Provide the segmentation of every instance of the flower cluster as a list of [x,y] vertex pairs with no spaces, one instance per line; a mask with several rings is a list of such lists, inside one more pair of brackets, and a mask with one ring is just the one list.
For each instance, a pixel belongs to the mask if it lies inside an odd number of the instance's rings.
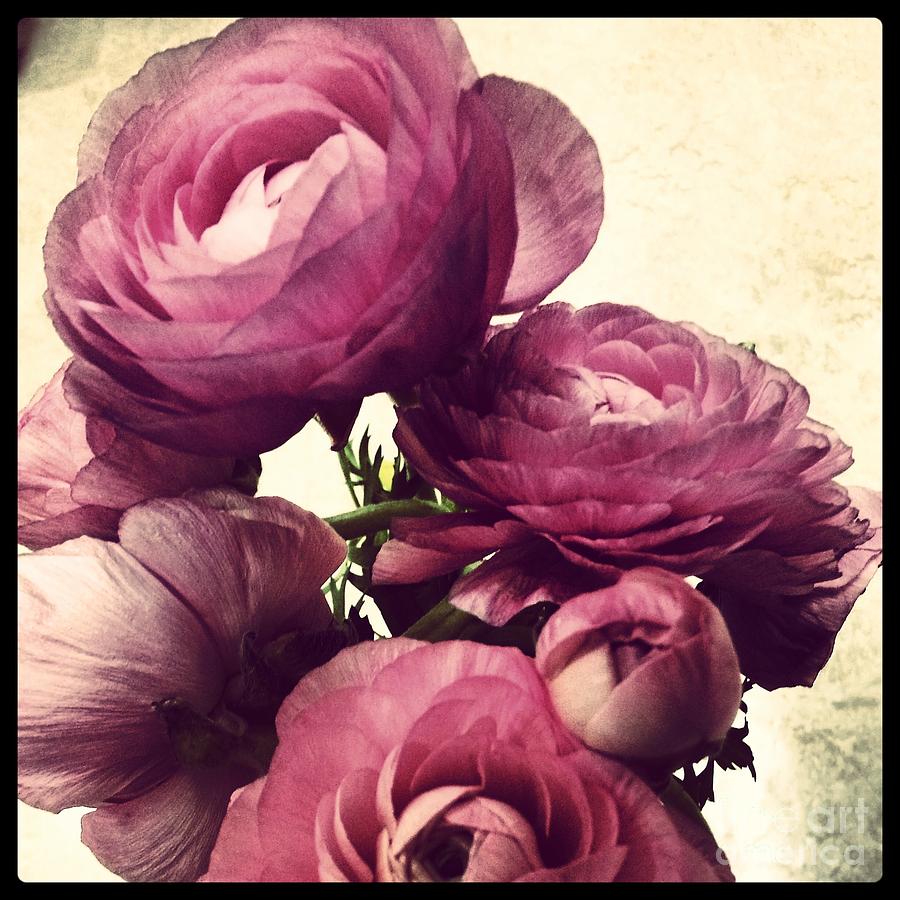
[[[81,836],[104,866],[131,881],[733,881],[690,786],[691,767],[747,733],[732,727],[746,689],[811,685],[829,657],[839,628],[881,562],[881,495],[836,483],[852,452],[830,428],[808,417],[808,393],[784,370],[687,322],[669,323],[640,308],[602,302],[582,309],[542,301],[588,254],[603,219],[602,171],[594,141],[564,104],[538,87],[477,72],[456,26],[446,20],[243,19],[213,38],[161,53],[99,107],[79,150],[77,187],[59,205],[45,242],[48,313],[73,355],[19,417],[19,541],[33,551],[19,559],[19,798],[44,810],[89,806]],[[282,444],[316,416],[330,434],[357,509],[326,521],[277,497],[255,497],[262,453]],[[364,397],[381,391],[397,399],[397,458],[389,484],[365,441],[357,455],[345,444]],[[348,585],[370,597],[406,632],[379,640],[347,597]]]

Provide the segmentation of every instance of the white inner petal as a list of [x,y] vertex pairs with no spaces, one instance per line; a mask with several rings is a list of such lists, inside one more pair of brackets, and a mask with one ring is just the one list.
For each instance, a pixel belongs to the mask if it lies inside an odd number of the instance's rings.
[[[332,176],[346,165],[350,154],[347,137],[341,132],[329,138],[320,145],[308,160],[292,163],[281,170],[266,183],[265,178],[268,163],[259,166],[247,174],[230,197],[218,222],[208,228],[202,233],[199,243],[209,256],[220,262],[236,264],[259,254],[267,247],[281,210],[281,200],[305,175],[322,183],[311,194],[318,199]],[[328,166],[320,164],[327,158]]]

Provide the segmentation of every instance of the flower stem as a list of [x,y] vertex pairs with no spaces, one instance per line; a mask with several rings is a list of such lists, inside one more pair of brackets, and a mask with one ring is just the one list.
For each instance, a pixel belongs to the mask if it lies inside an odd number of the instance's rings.
[[338,451],[339,463],[344,477],[345,483],[351,495],[353,501],[356,508],[360,508],[360,503],[357,497],[355,488],[352,482],[351,472],[345,454],[345,447]]
[[437,503],[416,499],[407,499],[370,504],[351,511],[326,518],[325,521],[347,541],[388,528],[392,519],[396,517],[422,517],[450,512],[446,508]]
[[672,775],[666,787],[658,796],[664,804],[677,810],[697,824],[715,841],[715,838],[701,811],[693,800],[684,789],[679,779]]
[[483,623],[475,617],[451,605],[448,600],[444,599],[437,604],[427,613],[412,625],[403,635],[407,637],[434,642],[460,638],[465,632],[482,627]]

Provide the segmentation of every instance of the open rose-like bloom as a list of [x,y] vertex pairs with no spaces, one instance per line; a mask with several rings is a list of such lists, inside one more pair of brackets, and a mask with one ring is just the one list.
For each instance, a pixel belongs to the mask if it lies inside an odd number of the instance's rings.
[[79,358],[70,381],[79,402],[165,446],[214,455],[249,455],[277,447],[318,412],[334,435],[345,435],[365,394],[403,389],[453,361],[468,345],[478,346],[491,315],[533,306],[585,258],[602,220],[602,177],[595,144],[564,105],[540,89],[500,77],[479,78],[453,22],[432,19],[250,20],[238,21],[216,37],[158,54],[126,85],[109,96],[95,115],[79,151],[79,185],[58,207],[45,244],[48,307],[57,330]]
[[214,849],[206,881],[341,881],[345,882],[530,881],[710,881],[731,879],[728,868],[697,849],[698,842],[639,779],[617,764],[577,745],[554,716],[533,661],[516,650],[458,641],[430,644],[398,638],[350,647],[302,680],[278,712],[279,744],[267,775],[235,794]]
[[673,769],[715,752],[735,719],[742,694],[742,681],[736,654],[721,614],[707,597],[690,587],[680,576],[656,568],[641,568],[625,573],[614,586],[574,598],[553,614],[539,636],[535,658],[561,720],[590,748],[628,759],[667,762]]
[[232,491],[210,491],[185,498],[149,501],[125,512],[119,526],[119,544],[84,537],[19,558],[19,799],[53,812],[72,806],[100,807],[83,819],[82,838],[106,867],[130,880],[191,881],[203,873],[232,791],[257,776],[266,763],[266,735],[223,706],[223,697],[240,670],[242,638],[251,631],[261,645],[291,630],[323,630],[333,618],[319,587],[345,556],[345,543],[320,519],[278,498],[250,499]]
[[421,406],[403,410],[394,436],[399,447],[424,478],[471,511],[426,519],[394,520],[393,539],[381,551],[375,565],[376,581],[400,583],[420,581],[497,553],[454,585],[451,602],[491,623],[503,623],[528,604],[547,599],[558,602],[617,579],[622,571],[647,565],[705,578],[704,587],[720,604],[746,675],[766,688],[811,683],[830,654],[836,633],[881,560],[880,495],[844,488],[831,479],[851,464],[851,451],[831,429],[807,417],[808,393],[786,372],[690,324],[663,322],[640,308],[604,303],[578,310],[556,303],[525,314],[516,325],[496,332],[477,359],[450,378],[432,378],[420,389]]
[[70,359],[37,394],[18,418],[18,542],[32,549],[40,549],[85,535],[114,541],[121,513],[134,504],[157,497],[175,496],[191,489],[200,489],[230,483],[254,492],[259,472],[251,463],[224,457],[204,457],[161,448],[97,415],[86,416],[70,407],[64,392],[65,375],[72,364]]

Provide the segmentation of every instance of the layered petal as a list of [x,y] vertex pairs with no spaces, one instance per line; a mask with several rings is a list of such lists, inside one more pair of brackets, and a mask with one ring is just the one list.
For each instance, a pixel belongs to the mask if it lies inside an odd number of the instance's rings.
[[457,641],[429,644],[398,638],[350,647],[302,680],[286,704],[291,711],[279,722],[280,742],[267,777],[235,795],[203,880],[398,882],[550,880],[728,880],[698,849],[698,842],[683,842],[668,812],[644,784],[605,757],[578,748],[556,720],[533,662],[518,651]]
[[[489,546],[487,533],[453,556],[439,522],[418,521],[415,541],[397,534],[383,546],[374,580],[409,581],[487,559],[451,588],[451,602],[493,624],[502,624],[526,606],[544,600],[563,602],[578,594],[613,584],[624,571],[650,566],[704,579],[720,601],[740,657],[795,654],[800,680],[812,678],[829,656],[830,638],[802,640],[810,626],[832,637],[876,565],[874,553],[862,549],[872,535],[866,515],[833,479],[851,463],[850,450],[831,429],[807,417],[809,394],[788,373],[690,323],[667,323],[638,308],[603,302],[577,310],[556,302],[524,314],[516,323],[492,331],[481,352],[453,375],[429,378],[419,389],[419,404],[400,410],[394,440],[418,472],[466,510],[471,521],[490,521],[495,534]],[[755,617],[754,607],[774,610],[773,617]],[[756,674],[765,669],[757,658],[751,665]]]
[[[450,370],[479,345],[490,318],[500,308],[516,251],[517,219],[525,224],[510,302],[517,310],[534,304],[585,257],[602,218],[601,172],[592,140],[560,101],[533,87],[497,78],[480,81],[456,26],[444,19],[244,19],[212,39],[154,55],[134,78],[104,101],[92,121],[79,153],[79,187],[58,206],[45,247],[48,309],[62,337],[81,360],[68,385],[79,411],[104,417],[168,448],[206,455],[250,455],[272,449],[294,434],[317,412],[354,409],[368,393],[408,389],[430,372]],[[542,131],[541,148],[525,139],[533,127]],[[528,107],[533,123],[518,111]]]

